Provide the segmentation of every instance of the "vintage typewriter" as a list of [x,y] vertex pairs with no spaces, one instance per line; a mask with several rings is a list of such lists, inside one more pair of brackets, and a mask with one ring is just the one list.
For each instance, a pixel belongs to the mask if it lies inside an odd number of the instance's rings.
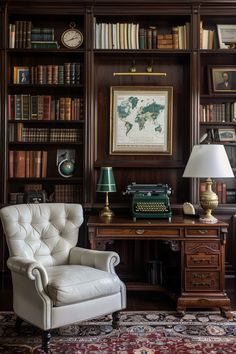
[[173,193],[171,189],[167,184],[136,184],[134,181],[132,184],[128,185],[126,191],[122,194],[127,195],[132,195],[132,210],[134,222],[138,218],[168,218],[171,220],[172,213],[171,209],[169,196]]

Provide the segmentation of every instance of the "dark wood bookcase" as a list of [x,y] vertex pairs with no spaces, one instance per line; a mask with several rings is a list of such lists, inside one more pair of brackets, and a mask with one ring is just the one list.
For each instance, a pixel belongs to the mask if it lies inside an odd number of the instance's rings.
[[[236,102],[236,93],[222,94],[212,93],[209,84],[209,68],[213,66],[228,66],[235,65],[236,49],[218,49],[216,24],[235,24],[236,1],[214,1],[172,0],[160,1],[148,0],[108,1],[104,0],[64,1],[45,0],[30,1],[4,0],[1,5],[0,22],[2,36],[0,46],[1,82],[0,86],[1,114],[1,166],[0,170],[1,186],[1,205],[9,204],[9,193],[24,192],[24,184],[39,183],[51,195],[54,191],[55,185],[78,185],[81,192],[76,201],[83,204],[86,216],[99,210],[104,203],[104,195],[96,192],[96,185],[101,166],[112,166],[118,191],[110,194],[110,202],[116,214],[130,213],[131,200],[122,194],[130,182],[145,183],[167,183],[174,191],[171,202],[174,213],[182,213],[182,203],[188,201],[198,205],[199,195],[199,182],[181,178],[192,147],[198,143],[202,135],[209,131],[224,128],[235,128],[236,122],[201,122],[200,117],[200,106]],[[109,154],[110,132],[110,90],[111,86],[173,86],[173,130],[171,155],[133,154]],[[137,23],[143,28],[156,27],[159,34],[170,34],[173,27],[188,25],[188,44],[185,49],[176,48],[128,49],[100,49],[95,46],[95,22],[100,23]],[[56,98],[67,97],[83,99],[83,117],[79,121],[47,120],[9,120],[8,109],[8,95],[50,95]],[[13,66],[54,65],[61,65],[68,62],[81,64],[81,81],[79,85],[21,84],[13,84]],[[60,49],[9,48],[9,25],[16,21],[31,21],[35,27],[53,27]],[[48,152],[47,171],[46,177],[38,178],[9,178],[9,150],[40,150]],[[64,129],[73,128],[82,130],[83,139],[78,143],[70,143],[62,141],[55,143],[49,141],[37,143],[9,141],[9,130],[11,125],[18,126],[21,122],[25,128],[52,128]],[[226,252],[227,270],[236,270],[235,258],[233,252],[236,247],[234,217],[236,202],[231,198],[228,203],[220,204],[215,212],[221,220],[230,223]],[[72,178],[63,178],[58,173],[56,163],[56,149],[74,149],[76,157],[76,170]],[[126,241],[122,241],[113,247],[122,254],[123,263],[121,267],[128,272],[129,254],[134,255],[141,264],[144,252],[155,253],[152,243],[144,247],[137,242],[134,249],[134,244]],[[71,22],[75,22],[78,29],[83,33],[84,41],[81,47],[73,50],[65,48],[61,42],[61,34],[68,28]],[[203,29],[215,29],[215,44],[213,49],[200,49],[200,27],[202,23]],[[145,72],[147,66],[151,65],[154,72],[165,72],[167,76],[113,76],[114,72],[128,72],[133,64],[139,72]],[[226,146],[233,168],[236,169],[236,143],[227,143]],[[228,190],[234,192],[236,188],[235,179],[225,181]]]

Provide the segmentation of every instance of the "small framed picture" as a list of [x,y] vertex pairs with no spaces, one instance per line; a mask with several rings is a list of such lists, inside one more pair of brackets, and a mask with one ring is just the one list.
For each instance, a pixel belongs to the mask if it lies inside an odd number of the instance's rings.
[[217,29],[219,44],[219,48],[222,49],[235,49],[236,47],[236,25],[234,24],[219,24],[217,25]]
[[209,92],[210,94],[214,93],[225,94],[232,93],[236,92],[236,65],[231,65],[229,66],[209,66],[208,69],[208,74]]
[[236,140],[236,136],[235,129],[231,128],[227,129],[228,128],[224,129],[218,129],[219,141],[222,142],[232,142],[230,141],[235,142]]
[[30,77],[29,73],[30,73],[29,67],[20,67],[14,66],[13,79],[13,83],[16,84],[29,84],[30,82]]

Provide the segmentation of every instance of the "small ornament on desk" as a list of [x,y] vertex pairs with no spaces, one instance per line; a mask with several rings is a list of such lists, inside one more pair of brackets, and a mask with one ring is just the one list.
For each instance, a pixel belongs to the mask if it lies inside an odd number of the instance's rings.
[[184,216],[190,217],[199,218],[199,215],[195,213],[195,209],[193,205],[189,202],[185,202],[183,205],[183,212]]

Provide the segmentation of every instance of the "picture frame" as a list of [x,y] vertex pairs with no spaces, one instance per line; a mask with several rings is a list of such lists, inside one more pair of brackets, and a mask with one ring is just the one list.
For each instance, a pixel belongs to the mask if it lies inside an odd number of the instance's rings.
[[173,86],[110,86],[110,140],[109,153],[112,155],[172,155],[172,136],[173,114]]
[[25,66],[20,67],[14,66],[13,79],[13,83],[16,84],[29,84],[30,82],[30,72],[29,67],[25,67]]
[[208,74],[209,92],[210,94],[215,93],[224,94],[235,93],[236,91],[236,65],[231,65],[229,66],[209,66],[208,69]]
[[235,142],[236,140],[236,133],[234,128],[220,128],[219,130],[218,128],[218,133],[219,141],[222,142]]
[[221,49],[231,49],[236,47],[236,25],[234,24],[217,24],[217,31],[218,35],[219,47]]

